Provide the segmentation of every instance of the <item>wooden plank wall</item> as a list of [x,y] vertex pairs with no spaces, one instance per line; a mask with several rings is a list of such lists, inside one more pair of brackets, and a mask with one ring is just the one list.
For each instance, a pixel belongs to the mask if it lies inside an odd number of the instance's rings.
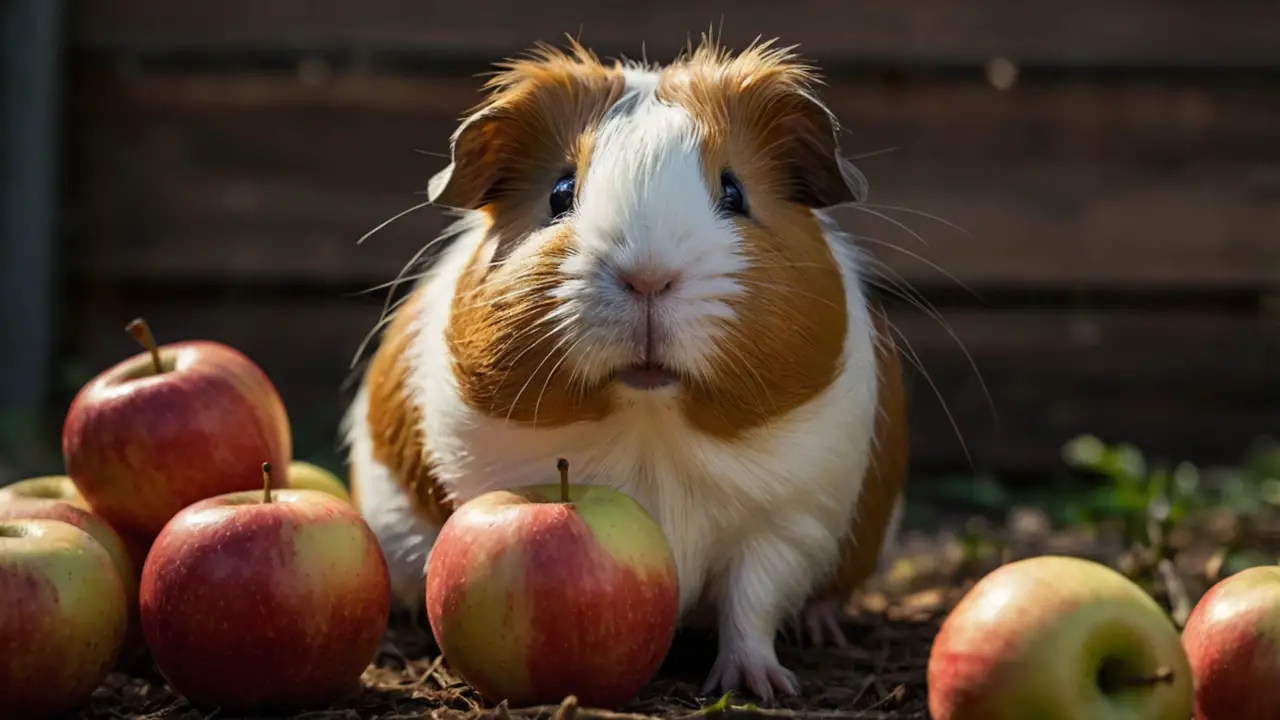
[[74,4],[70,214],[68,303],[60,352],[90,371],[133,351],[123,324],[145,314],[161,338],[208,336],[241,346],[277,379],[307,447],[329,451],[352,355],[380,314],[386,291],[359,292],[389,281],[446,220],[432,208],[409,214],[357,247],[356,240],[382,221],[418,202],[460,114],[479,99],[477,72],[535,42],[576,35],[603,54],[668,59],[701,30],[718,25],[729,45],[776,35],[821,64],[829,77],[825,97],[846,125],[845,150],[869,176],[877,213],[847,212],[843,217],[893,278],[917,290],[947,323],[900,302],[893,318],[924,367],[912,376],[916,467],[923,471],[1043,472],[1059,465],[1059,445],[1079,431],[1137,442],[1158,454],[1207,462],[1236,460],[1260,434],[1280,434],[1280,4],[1270,0],[1164,0],[832,2],[658,0],[625,6],[574,0],[551,5],[520,2],[431,3],[378,0],[360,2],[83,0]]

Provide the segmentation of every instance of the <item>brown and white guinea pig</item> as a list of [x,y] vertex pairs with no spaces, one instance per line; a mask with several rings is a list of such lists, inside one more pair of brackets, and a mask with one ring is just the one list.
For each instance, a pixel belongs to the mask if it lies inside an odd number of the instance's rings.
[[358,507],[381,541],[398,600],[414,611],[423,605],[425,566],[434,538],[453,507],[489,490],[554,481],[557,457],[569,458],[575,482],[611,484],[639,501],[664,529],[675,558],[683,622],[711,621],[719,648],[704,691],[749,690],[766,700],[800,691],[795,674],[777,660],[774,637],[792,619],[817,642],[846,643],[837,621],[841,600],[870,575],[897,522],[907,446],[900,361],[866,281],[867,260],[822,211],[864,199],[867,183],[839,154],[836,122],[815,94],[816,73],[789,50],[762,43],[733,54],[706,40],[671,64],[603,63],[576,42],[563,51],[545,46],[508,64],[489,82],[489,95],[452,136],[451,163],[428,184],[433,203],[465,211],[448,244],[389,321],[346,420],[350,480]]

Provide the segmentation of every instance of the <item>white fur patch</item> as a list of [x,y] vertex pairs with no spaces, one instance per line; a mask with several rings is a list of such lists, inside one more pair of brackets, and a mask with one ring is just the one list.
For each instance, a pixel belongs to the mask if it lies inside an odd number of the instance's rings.
[[697,375],[709,372],[716,344],[724,334],[723,321],[732,319],[734,313],[726,301],[744,292],[734,276],[746,267],[740,239],[732,225],[714,211],[719,198],[711,196],[704,181],[699,142],[693,118],[684,107],[662,103],[656,96],[654,76],[633,70],[628,79],[633,83],[600,125],[572,223],[578,242],[577,252],[561,268],[571,279],[555,294],[567,301],[563,312],[582,329],[581,340],[574,344],[568,361],[577,372],[596,376],[638,360],[643,347],[643,329],[649,307],[626,291],[617,275],[632,273],[672,280],[672,290],[653,300],[651,321],[655,324],[657,357],[666,365]]

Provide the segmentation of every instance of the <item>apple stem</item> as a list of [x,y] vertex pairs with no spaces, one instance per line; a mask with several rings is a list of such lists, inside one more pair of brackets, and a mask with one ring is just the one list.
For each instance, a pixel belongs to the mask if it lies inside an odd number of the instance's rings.
[[264,503],[269,504],[273,502],[271,487],[271,473],[272,467],[269,462],[264,462],[262,465],[262,470],[264,486]]
[[566,458],[560,458],[557,462],[557,468],[560,474],[560,483],[561,499],[563,503],[570,503],[570,492],[568,472],[569,464]]
[[154,369],[156,374],[163,374],[164,370],[159,352],[149,326],[143,318],[135,318],[126,325],[126,329],[134,338],[140,344],[150,353]]

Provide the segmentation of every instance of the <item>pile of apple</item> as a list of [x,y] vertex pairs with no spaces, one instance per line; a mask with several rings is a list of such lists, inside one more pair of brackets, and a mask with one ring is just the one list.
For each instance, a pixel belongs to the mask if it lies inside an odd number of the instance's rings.
[[1138,584],[1106,565],[1082,558],[1048,555],[1021,560],[1000,567],[979,580],[948,615],[934,641],[927,667],[928,705],[932,720],[1028,720],[1035,718],[1075,720],[1273,720],[1280,717],[1280,566],[1251,567],[1217,582],[1195,605],[1181,633],[1163,609]]
[[80,708],[126,654],[146,648],[171,687],[195,705],[247,712],[323,707],[356,689],[386,628],[390,611],[388,571],[373,533],[353,507],[342,483],[319,467],[292,459],[291,431],[283,402],[266,374],[239,350],[211,341],[178,342],[157,347],[145,323],[137,319],[127,327],[146,350],[107,369],[81,388],[65,415],[62,442],[65,475],[29,478],[0,489],[0,717],[53,718]]

